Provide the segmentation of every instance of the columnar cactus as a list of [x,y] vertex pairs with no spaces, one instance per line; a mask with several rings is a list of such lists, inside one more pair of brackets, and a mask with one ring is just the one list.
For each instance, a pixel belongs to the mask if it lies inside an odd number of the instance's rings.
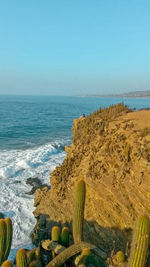
[[4,260],[4,256],[6,243],[6,225],[4,219],[0,219],[0,263],[1,265]]
[[37,260],[39,260],[41,257],[40,247],[37,247],[35,250],[35,255]]
[[6,240],[5,245],[4,260],[6,260],[8,258],[10,251],[12,240],[13,229],[12,226],[12,222],[10,218],[5,218],[4,221],[6,225]]
[[59,242],[60,238],[60,230],[58,226],[54,226],[52,229],[51,235],[51,239],[54,241]]
[[25,249],[21,248],[23,249],[19,249],[17,252],[16,259],[16,266],[19,267],[27,267],[28,266],[26,253]]
[[79,266],[83,264],[86,264],[87,259],[91,252],[90,249],[86,248],[84,249],[83,249],[80,255],[76,257],[75,262],[75,266]]
[[5,218],[7,219],[0,219],[0,264],[7,259],[10,251],[12,239],[12,223],[10,218]]
[[131,254],[129,264],[130,267],[145,267],[146,265],[147,258],[148,254],[148,245],[150,229],[150,221],[148,216],[147,215],[143,215],[138,219],[137,224],[135,230],[134,237],[133,235],[133,240],[131,248]]
[[40,248],[38,247],[31,250],[25,250],[26,252],[27,262],[28,266],[34,266],[33,264],[35,263],[35,266],[42,266],[39,264],[41,264],[40,257],[41,256],[40,253]]
[[107,256],[105,252],[97,248],[93,245],[89,243],[83,242],[79,242],[81,243],[74,244],[70,246],[64,250],[51,261],[47,266],[48,267],[58,267],[65,263],[68,259],[82,251],[84,249],[88,249],[93,250],[91,251],[102,259],[106,260]]
[[26,250],[27,263],[28,262],[29,263],[34,260],[35,260],[36,256],[35,251],[35,249],[31,249],[33,250]]
[[125,256],[123,252],[122,251],[119,251],[116,253],[116,257],[117,263],[123,263],[125,260]]
[[13,267],[13,265],[11,261],[9,260],[5,260],[7,261],[4,261],[1,267]]
[[61,238],[60,236],[61,241],[61,245],[67,247],[69,246],[69,228],[67,227],[63,227],[61,233]]
[[77,185],[76,196],[76,200],[74,213],[73,220],[73,233],[74,243],[77,243],[82,241],[83,239],[83,229],[84,211],[85,203],[86,187],[85,183],[82,179],[81,181],[79,181]]
[[[57,226],[53,226],[51,233],[51,237],[52,241],[54,241],[59,242],[60,238],[60,228]],[[52,258],[54,258],[56,256],[55,251],[52,250]]]

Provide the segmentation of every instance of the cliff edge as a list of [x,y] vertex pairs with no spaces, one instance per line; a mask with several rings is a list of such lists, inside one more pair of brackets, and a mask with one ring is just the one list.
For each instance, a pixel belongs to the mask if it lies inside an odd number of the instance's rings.
[[112,106],[106,109],[100,109],[87,117],[74,120],[73,131],[73,140],[71,146],[66,148],[66,157],[63,163],[52,172],[50,180],[51,189],[46,188],[36,191],[34,204],[36,208],[34,212],[35,217],[40,218],[44,218],[44,223],[42,224],[40,219],[40,224],[38,229],[41,227],[48,229],[52,223],[65,224],[71,226],[74,204],[75,190],[77,181],[84,179],[87,186],[87,190],[85,210],[84,239],[110,252],[114,246],[114,241],[116,248],[125,250],[127,240],[130,240],[130,234],[135,221],[138,216],[144,213],[150,213],[150,137],[150,110],[131,111],[121,103],[115,106]]

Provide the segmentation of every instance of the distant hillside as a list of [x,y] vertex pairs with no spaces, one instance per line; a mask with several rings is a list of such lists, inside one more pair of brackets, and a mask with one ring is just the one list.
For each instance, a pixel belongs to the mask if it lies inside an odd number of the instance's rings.
[[139,91],[131,92],[127,93],[119,94],[116,96],[129,97],[150,97],[150,90],[145,90],[147,91]]
[[77,96],[84,97],[142,97],[140,98],[145,97],[149,98],[150,96],[150,90],[146,90],[144,91],[137,91],[125,93],[119,94],[99,94],[87,95],[89,94],[85,95],[79,95]]

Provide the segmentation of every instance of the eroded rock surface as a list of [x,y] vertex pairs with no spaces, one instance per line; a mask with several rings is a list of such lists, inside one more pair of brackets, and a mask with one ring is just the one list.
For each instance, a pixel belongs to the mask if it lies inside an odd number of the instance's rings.
[[50,183],[52,188],[41,191],[38,189],[35,196],[35,216],[37,217],[41,214],[47,215],[50,221],[64,224],[67,222],[70,228],[73,215],[76,182],[83,178],[87,185],[87,189],[85,213],[84,234],[85,241],[91,242],[96,245],[110,252],[116,242],[114,247],[125,250],[127,240],[130,239],[130,231],[133,227],[136,219],[142,213],[150,214],[150,110],[144,110],[131,112],[121,104],[116,106],[97,111],[86,118],[80,118],[74,121],[73,132],[73,142],[71,146],[66,148],[67,155],[62,165],[56,168],[51,175]]

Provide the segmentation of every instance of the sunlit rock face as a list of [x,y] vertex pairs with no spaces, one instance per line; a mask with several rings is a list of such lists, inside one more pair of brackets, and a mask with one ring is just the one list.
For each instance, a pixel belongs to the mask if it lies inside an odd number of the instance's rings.
[[52,172],[50,180],[51,188],[40,192],[39,188],[35,194],[36,208],[34,213],[37,218],[41,214],[49,215],[47,217],[49,222],[66,223],[71,227],[75,198],[75,190],[77,181],[84,179],[86,183],[86,203],[85,210],[84,239],[97,245],[110,252],[115,244],[115,248],[125,249],[126,243],[130,236],[131,231],[138,216],[144,213],[150,213],[150,203],[149,199],[150,195],[150,130],[149,126],[150,118],[150,110],[130,111],[120,103],[119,105],[105,109],[101,109],[86,118],[81,118],[74,120],[73,131],[73,141],[71,146],[65,149],[67,154],[63,163]]

